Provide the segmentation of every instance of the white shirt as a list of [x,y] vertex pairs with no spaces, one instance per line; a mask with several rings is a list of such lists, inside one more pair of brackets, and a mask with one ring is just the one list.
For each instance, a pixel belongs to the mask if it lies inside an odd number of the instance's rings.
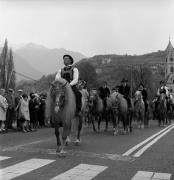
[[163,89],[163,87],[166,91],[166,95],[169,96],[169,91],[167,86],[162,86],[162,87],[158,89],[157,94],[158,95],[160,95],[160,89]]
[[[73,79],[70,83],[71,86],[73,86],[77,84],[79,79],[79,72],[77,68],[75,66],[73,69]],[[61,79],[61,70],[60,68],[58,72],[57,72],[55,80],[59,79],[60,77]]]

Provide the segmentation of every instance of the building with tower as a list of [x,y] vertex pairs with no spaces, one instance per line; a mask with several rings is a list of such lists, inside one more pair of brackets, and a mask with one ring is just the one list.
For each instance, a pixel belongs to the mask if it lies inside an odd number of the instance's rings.
[[166,65],[165,72],[166,86],[168,87],[170,92],[173,93],[174,93],[174,49],[171,43],[170,38],[169,41],[168,45],[166,49]]

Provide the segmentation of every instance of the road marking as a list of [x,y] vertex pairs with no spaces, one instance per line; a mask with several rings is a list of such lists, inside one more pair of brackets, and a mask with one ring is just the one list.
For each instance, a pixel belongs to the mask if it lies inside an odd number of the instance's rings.
[[134,157],[139,157],[140,156],[149,148],[161,138],[170,131],[174,128],[174,126],[171,127],[163,133],[158,136],[153,140],[146,145],[136,153],[132,156]]
[[123,154],[123,156],[128,156],[138,149],[140,147],[149,141],[154,138],[168,129],[173,126],[173,124],[165,128],[157,133],[156,133],[153,135],[149,137],[140,143],[130,149]]
[[3,151],[15,150],[21,147],[26,146],[37,144],[51,140],[53,139],[51,138],[47,138],[47,139],[35,141],[33,142],[22,144],[15,146],[4,148],[0,151]]
[[[76,150],[67,150],[67,156],[80,157],[85,157],[94,158],[105,159],[115,161],[122,161],[131,162],[135,160],[137,159],[131,156],[123,156],[120,154],[115,154],[101,153],[97,153],[84,151]],[[23,147],[19,147],[15,149],[14,148],[10,149],[6,149],[5,151],[14,152],[19,152],[32,153],[47,154],[51,155],[55,155],[57,154],[55,149],[51,149],[37,148]]]
[[131,180],[170,180],[172,175],[173,174],[165,173],[159,173],[144,171],[138,171],[135,175]]
[[7,159],[11,158],[10,157],[4,156],[0,156],[0,161]]
[[9,180],[25,174],[39,168],[51,163],[55,161],[56,160],[42,159],[30,159],[14,165],[1,169],[0,170],[0,178],[2,179]]
[[74,180],[90,180],[94,178],[96,176],[102,172],[109,167],[105,166],[94,165],[86,164],[78,164],[80,165],[76,166],[73,168],[51,179],[52,180],[71,180],[69,179]]

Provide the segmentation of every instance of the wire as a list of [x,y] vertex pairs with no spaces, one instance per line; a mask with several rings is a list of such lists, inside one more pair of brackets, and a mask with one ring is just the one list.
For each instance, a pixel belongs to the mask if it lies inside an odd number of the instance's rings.
[[28,76],[18,72],[14,71],[15,73],[21,76],[34,81],[36,82],[38,81]]

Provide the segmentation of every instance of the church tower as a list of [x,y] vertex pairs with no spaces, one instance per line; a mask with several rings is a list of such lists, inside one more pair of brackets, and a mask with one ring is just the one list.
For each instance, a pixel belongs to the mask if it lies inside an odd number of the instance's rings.
[[169,89],[171,93],[174,93],[174,49],[171,43],[170,38],[169,41],[168,45],[166,49],[166,64],[165,73],[166,85]]

